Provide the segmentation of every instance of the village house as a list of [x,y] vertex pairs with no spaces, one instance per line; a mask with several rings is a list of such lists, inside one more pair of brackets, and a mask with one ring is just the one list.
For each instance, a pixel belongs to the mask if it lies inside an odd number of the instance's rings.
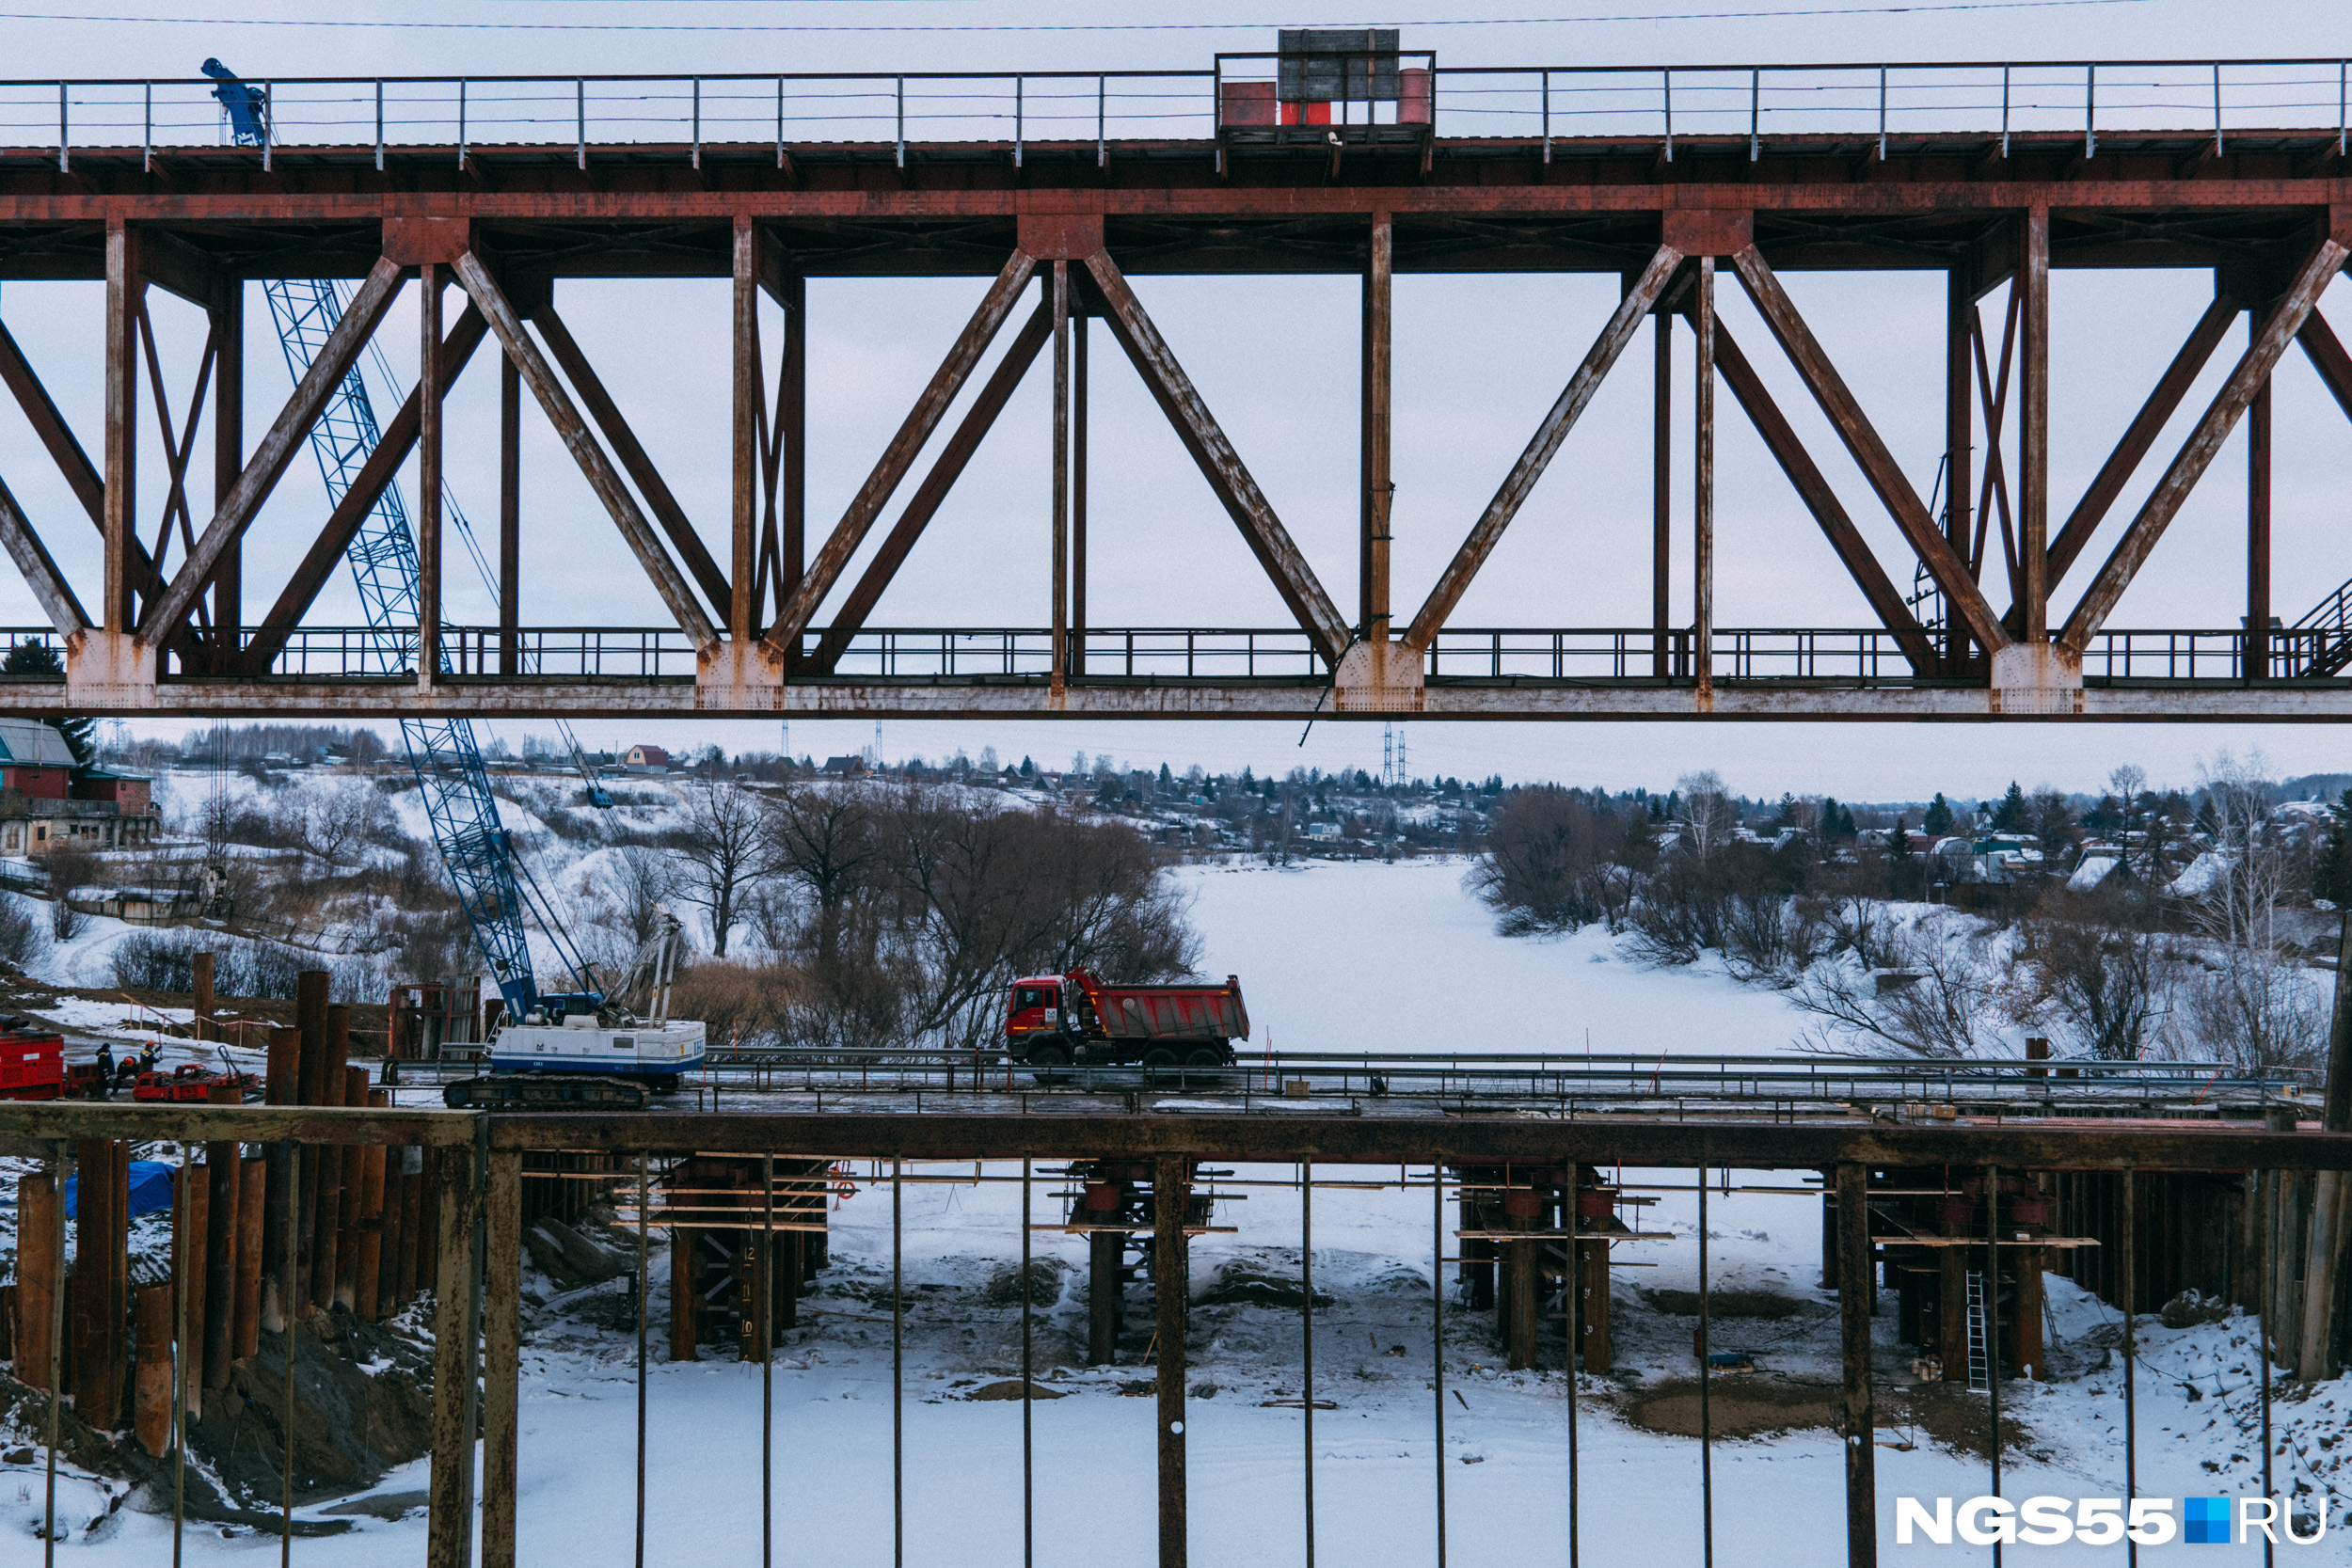
[[56,728],[36,721],[0,718],[0,855],[40,854],[71,839],[95,850],[151,843],[160,829],[159,808],[152,802],[151,780],[101,768],[86,768],[76,774],[71,751]]
[[628,749],[621,757],[621,766],[627,771],[639,774],[652,774],[668,772],[672,765],[670,756],[663,748],[648,745],[637,745]]

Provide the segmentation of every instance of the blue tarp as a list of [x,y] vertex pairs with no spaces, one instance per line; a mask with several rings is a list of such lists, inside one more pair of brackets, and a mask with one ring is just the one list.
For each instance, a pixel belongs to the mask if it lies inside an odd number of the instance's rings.
[[[129,1217],[135,1219],[142,1214],[171,1210],[173,1200],[173,1166],[165,1162],[134,1161],[129,1164]],[[76,1217],[77,1174],[68,1177],[65,1185],[65,1213],[69,1218]]]

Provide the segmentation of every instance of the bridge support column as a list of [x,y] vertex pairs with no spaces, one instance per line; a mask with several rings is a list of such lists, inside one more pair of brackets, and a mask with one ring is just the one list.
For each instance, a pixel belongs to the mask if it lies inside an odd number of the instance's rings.
[[[1977,318],[1976,275],[1973,269],[1956,267],[1947,272],[1946,372],[1945,536],[1953,553],[1963,562],[1973,559],[1971,531],[1974,474],[1976,388],[1973,378]],[[1947,625],[1941,654],[1953,666],[1965,658],[1968,646],[1965,633],[1955,625]]]
[[1183,1154],[1157,1154],[1152,1182],[1153,1243],[1153,1280],[1157,1320],[1156,1396],[1158,1464],[1158,1568],[1184,1568],[1187,1560],[1188,1494],[1186,1473],[1185,1407],[1187,1362],[1185,1339],[1188,1300],[1188,1241],[1185,1229],[1190,1209],[1190,1164]]
[[2271,514],[2272,380],[2266,376],[2254,393],[2248,409],[2248,526],[2244,675],[2249,680],[2265,679],[2270,673],[2271,585]]
[[133,552],[137,548],[136,499],[138,327],[146,281],[139,264],[138,236],[122,218],[107,221],[104,243],[106,290],[103,338],[104,438],[102,526],[103,541],[103,587],[99,624],[108,632],[125,632],[136,625]]
[[1389,639],[1391,619],[1391,297],[1392,222],[1387,211],[1373,214],[1362,290],[1360,586],[1359,634],[1366,642],[1384,642]]
[[1050,675],[1055,704],[1058,705],[1069,677],[1071,661],[1070,572],[1071,515],[1071,282],[1068,260],[1056,259],[1049,263],[1046,285],[1052,325],[1051,544],[1051,624]]
[[[215,350],[213,405],[215,431],[215,510],[226,504],[243,468],[244,336],[243,280],[226,282],[210,309],[211,335]],[[215,669],[232,669],[240,650],[242,620],[242,539],[223,550],[213,581],[213,620]]]
[[1670,603],[1672,523],[1671,502],[1673,362],[1673,310],[1666,309],[1656,309],[1653,403],[1652,628],[1653,634],[1653,676],[1663,679],[1674,673]]
[[2020,560],[2020,635],[2028,644],[2047,640],[2050,579],[2047,521],[2049,486],[2048,395],[2050,215],[2047,206],[2030,207],[2022,227],[2018,275],[2013,285],[2021,291],[2019,315],[2020,379],[2018,553]]
[[1124,1257],[1127,1232],[1098,1229],[1089,1233],[1089,1311],[1088,1365],[1111,1365],[1117,1362],[1117,1344],[1123,1316]]
[[1705,254],[1698,259],[1692,316],[1695,340],[1693,391],[1694,441],[1693,517],[1694,521],[1692,666],[1700,712],[1709,711],[1713,700],[1711,641],[1713,624],[1713,562],[1715,320],[1714,308],[1715,257]]

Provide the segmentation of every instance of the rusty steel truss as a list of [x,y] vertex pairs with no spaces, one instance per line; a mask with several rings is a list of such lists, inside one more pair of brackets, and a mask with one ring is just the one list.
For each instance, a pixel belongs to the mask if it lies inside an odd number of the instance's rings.
[[[1539,132],[1458,135],[1440,72],[1434,121],[1246,130],[1208,115],[1197,136],[1034,138],[1016,117],[1011,139],[909,140],[901,79],[897,135],[868,141],[789,142],[779,77],[774,139],[706,140],[706,79],[693,80],[691,140],[593,144],[583,81],[578,143],[470,140],[462,86],[449,143],[387,145],[380,82],[374,141],[159,146],[152,83],[140,143],[74,144],[63,83],[56,144],[0,151],[0,277],[103,280],[104,429],[85,441],[2,325],[0,374],[43,450],[0,449],[0,480],[52,462],[104,546],[103,582],[72,584],[43,542],[77,521],[28,515],[0,482],[0,539],[47,618],[66,675],[0,677],[0,711],[110,714],[926,716],[2331,720],[2352,716],[2352,603],[2308,583],[2278,608],[2322,607],[2275,629],[2270,539],[2271,372],[2295,348],[2352,414],[2352,357],[2315,305],[2352,252],[2352,176],[2339,99],[2310,129],[2225,127],[2219,65],[2209,128],[2099,128],[2092,98],[2081,131],[2015,130],[2006,68],[1997,125],[1891,130],[1882,69],[1876,130],[1767,132],[1764,71],[1749,71],[1746,128],[1676,134],[1670,71],[1662,134],[1558,135],[1548,71]],[[1394,602],[1390,569],[1391,279],[1398,272],[1613,274],[1622,299],[1420,603]],[[1339,274],[1361,277],[1361,438],[1357,562],[1310,561],[1130,284],[1131,276]],[[1280,628],[1104,627],[1088,620],[1087,378],[1090,322],[1131,361],[1295,623]],[[1653,614],[1642,627],[1465,628],[1454,612],[1600,386],[1650,323],[1657,354]],[[399,677],[371,667],[372,641],[305,622],[369,509],[405,461],[439,472],[442,397],[486,343],[503,380],[499,625],[444,626],[437,491],[421,493],[421,657]],[[731,509],[715,549],[679,503],[556,308],[559,282],[582,277],[731,277],[733,422]],[[1053,384],[1051,611],[1037,626],[873,627],[868,619],[1019,383],[1035,367]],[[814,276],[988,277],[986,293],[838,518],[807,518],[805,281]],[[2201,270],[2214,299],[2079,497],[2051,493],[2049,277],[2053,267]],[[1943,507],[1923,499],[1782,279],[1813,269],[1933,271],[1947,280],[1946,348]],[[1715,412],[1719,383],[1776,460],[1877,623],[1861,628],[1717,626],[1714,620]],[[517,513],[517,409],[526,392],[562,437],[673,619],[662,628],[524,625]],[[247,615],[242,544],[340,382],[411,281],[425,300],[415,385],[373,458],[256,620]],[[2249,432],[2244,618],[2221,629],[2111,627],[2115,607],[2238,427]],[[348,309],[310,370],[255,441],[241,427],[247,282],[279,276],[356,279]],[[1765,354],[1785,357],[1901,537],[1903,560],[1881,560],[1756,368]],[[177,410],[146,309],[151,287],[208,311],[211,333]],[[1676,478],[1670,345],[1679,320],[1695,341],[1692,471]],[[2153,449],[2242,317],[2244,344],[2177,451]],[[1692,487],[1692,599],[1670,603],[1670,499]],[[167,471],[137,488],[141,382],[161,427]],[[1773,341],[1737,343],[1716,312],[1718,289],[1743,293]],[[209,397],[215,493],[189,495],[190,452]],[[760,296],[782,307],[784,342],[761,342]],[[2129,516],[2117,504],[2148,473],[2154,485]]]

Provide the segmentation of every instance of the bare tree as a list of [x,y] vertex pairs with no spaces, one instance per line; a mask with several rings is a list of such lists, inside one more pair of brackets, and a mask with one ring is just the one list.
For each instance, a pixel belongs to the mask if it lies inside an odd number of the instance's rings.
[[1704,861],[1730,840],[1738,825],[1738,806],[1718,772],[1708,769],[1682,774],[1677,781],[1677,791],[1682,799],[1685,847]]
[[882,847],[877,823],[880,803],[867,787],[790,786],[769,804],[765,830],[774,873],[800,888],[816,911],[816,964],[826,971],[839,962],[844,921],[851,900],[874,881],[882,870]]
[[2050,1017],[2078,1054],[2105,1060],[2137,1060],[2167,1021],[2178,965],[2155,933],[2130,928],[2115,894],[2065,911],[2074,917],[2039,915],[2021,923],[2016,964],[2010,981],[2011,1006],[2020,1022]]
[[2145,791],[2145,770],[2136,764],[2122,764],[2111,770],[2108,782],[2118,800],[2120,825],[2118,838],[2122,869],[2128,874],[2132,868],[2130,839],[2137,803],[2140,802]]
[[2225,751],[2204,767],[2202,783],[2218,826],[2204,884],[2194,895],[2190,915],[2215,958],[2211,969],[2188,987],[2188,1021],[2200,1043],[2217,1057],[2247,1071],[2310,1063],[2316,1055],[2326,1028],[2325,1007],[2288,951],[2280,930],[2280,911],[2296,876],[2292,852],[2270,816],[2274,787],[2265,776],[2259,752],[2241,758]]
[[684,863],[671,888],[673,895],[708,911],[714,957],[725,958],[731,931],[739,919],[741,899],[753,886],[774,872],[776,858],[766,812],[751,795],[731,783],[689,787],[686,821],[671,837],[677,855]]
[[1574,930],[1609,913],[1612,869],[1605,857],[1604,824],[1581,796],[1553,784],[1508,790],[1499,800],[1489,820],[1485,850],[1470,879],[1484,900],[1500,913],[1500,930],[1506,935]]
[[1848,964],[1818,966],[1790,995],[1797,1006],[1830,1022],[1832,1047],[1893,1048],[1905,1053],[1935,1059],[1979,1055],[1999,1015],[2001,991],[1988,958],[1986,936],[1960,917],[1947,915],[1923,920],[1898,942],[1899,969],[1876,973]]
[[391,814],[382,793],[364,782],[347,781],[312,787],[291,808],[293,834],[303,850],[332,866],[345,863],[391,826]]
[[599,889],[613,918],[612,924],[626,937],[632,952],[654,935],[662,905],[671,895],[677,870],[661,851],[644,845],[628,845],[616,847],[606,856]]
[[101,863],[98,856],[81,840],[69,836],[51,840],[51,847],[40,857],[52,899],[51,923],[53,936],[60,942],[71,938],[81,928],[83,916],[71,907],[71,895],[98,879]]

